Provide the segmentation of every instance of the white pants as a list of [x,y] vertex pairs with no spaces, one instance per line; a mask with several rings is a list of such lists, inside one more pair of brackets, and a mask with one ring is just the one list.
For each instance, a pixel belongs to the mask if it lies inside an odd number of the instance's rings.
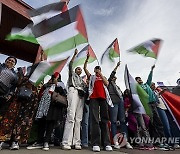
[[70,87],[68,93],[67,97],[68,101],[67,116],[64,131],[62,145],[67,145],[71,146],[72,145],[80,145],[81,143],[80,134],[80,130],[82,118],[83,112],[84,103],[84,99],[83,99],[78,96],[78,91],[74,87]]

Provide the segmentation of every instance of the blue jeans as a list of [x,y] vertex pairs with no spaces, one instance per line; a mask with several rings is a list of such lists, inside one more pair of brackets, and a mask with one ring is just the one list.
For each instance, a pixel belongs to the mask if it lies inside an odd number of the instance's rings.
[[121,98],[120,102],[117,104],[114,103],[114,107],[109,107],[110,114],[111,128],[112,136],[114,137],[117,133],[117,121],[119,118],[120,124],[120,131],[121,133],[125,133],[127,138],[128,134],[125,118],[125,115],[124,102],[122,98]]
[[162,121],[165,134],[166,137],[172,137],[172,135],[169,122],[168,119],[168,118],[165,111],[158,107],[157,108],[158,112],[161,120]]
[[83,116],[81,126],[82,126],[81,135],[81,141],[82,145],[88,145],[88,135],[89,121],[89,106],[86,104],[84,104]]

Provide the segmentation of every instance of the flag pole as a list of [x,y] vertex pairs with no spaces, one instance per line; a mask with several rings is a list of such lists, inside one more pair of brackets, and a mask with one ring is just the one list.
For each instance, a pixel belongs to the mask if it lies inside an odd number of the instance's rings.
[[97,58],[98,66],[100,66],[100,64],[98,60]]
[[154,67],[156,65],[157,59],[156,59],[153,65]]
[[77,49],[76,46],[77,48],[75,37],[74,35],[74,39],[75,49]]
[[130,86],[129,75],[129,71],[127,67],[127,63],[126,66],[126,71],[127,69],[126,73],[128,81],[127,80],[128,83],[130,95],[130,99],[132,103],[132,109],[133,107],[134,102],[133,104],[134,101],[132,95],[132,91]]

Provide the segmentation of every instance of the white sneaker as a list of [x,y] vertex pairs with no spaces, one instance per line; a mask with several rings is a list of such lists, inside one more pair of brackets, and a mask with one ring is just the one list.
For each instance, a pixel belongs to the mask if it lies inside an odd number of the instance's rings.
[[48,142],[45,142],[43,146],[43,150],[48,151],[49,150],[49,146]]
[[34,142],[36,143],[33,144],[28,146],[27,149],[30,150],[35,149],[39,149],[43,148],[43,144],[41,143]]
[[108,144],[105,148],[106,151],[113,151],[112,147],[109,145]]
[[2,150],[2,145],[3,147],[4,142],[0,142],[0,150]]
[[128,141],[127,144],[124,146],[128,149],[133,149],[133,148]]
[[98,146],[93,146],[93,151],[96,152],[100,152],[100,147]]
[[10,148],[10,150],[19,150],[19,146],[17,142],[12,142],[12,144]]
[[174,148],[176,149],[180,149],[180,145],[176,144],[174,144]]
[[75,149],[77,150],[81,150],[81,148],[82,150],[81,145],[75,145]]
[[64,150],[71,150],[71,146],[67,145],[63,145],[62,148]]
[[114,149],[120,149],[120,145],[114,145]]
[[115,150],[116,149],[120,149],[120,146],[118,142],[117,141],[114,145]]

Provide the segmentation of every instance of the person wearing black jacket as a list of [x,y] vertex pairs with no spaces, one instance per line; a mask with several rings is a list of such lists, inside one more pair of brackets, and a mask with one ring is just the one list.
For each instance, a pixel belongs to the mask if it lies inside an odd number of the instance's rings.
[[[115,76],[117,68],[120,66],[120,62],[118,62],[116,66],[112,72],[108,80],[109,82],[108,89],[111,99],[113,103],[114,107],[109,107],[110,117],[111,125],[112,137],[114,138],[117,133],[117,121],[119,118],[120,124],[120,132],[124,134],[124,135],[127,140],[127,137],[128,133],[126,124],[125,119],[125,113],[124,106],[123,95],[121,89],[116,85],[116,81],[117,77]],[[119,143],[117,142],[115,142],[114,148],[119,149],[120,147]],[[132,147],[128,142],[125,144],[127,149],[132,149]]]

